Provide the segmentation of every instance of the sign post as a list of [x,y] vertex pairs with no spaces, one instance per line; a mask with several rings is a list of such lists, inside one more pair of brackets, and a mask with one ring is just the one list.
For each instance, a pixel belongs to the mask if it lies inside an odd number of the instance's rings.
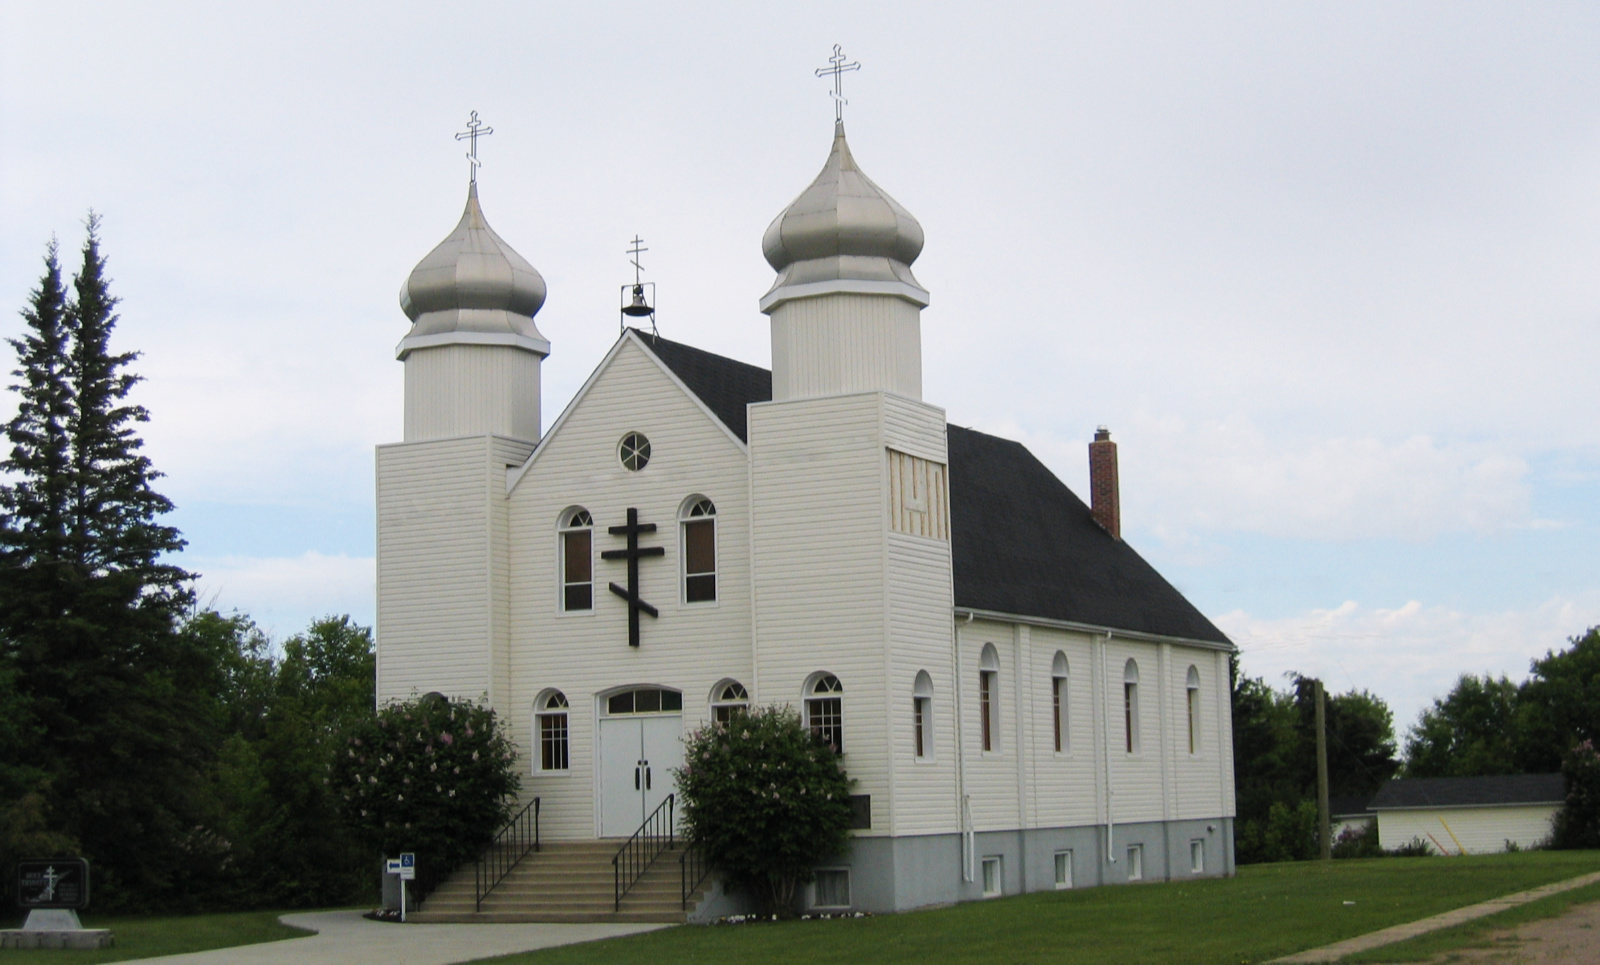
[[112,941],[111,931],[104,929],[84,929],[77,913],[87,908],[89,901],[89,863],[81,858],[52,858],[17,862],[15,883],[18,906],[29,913],[23,928],[0,931],[0,948],[100,948],[109,946]]
[[402,924],[406,919],[407,891],[406,882],[415,879],[415,853],[401,853],[399,861],[399,873],[401,885],[401,918]]

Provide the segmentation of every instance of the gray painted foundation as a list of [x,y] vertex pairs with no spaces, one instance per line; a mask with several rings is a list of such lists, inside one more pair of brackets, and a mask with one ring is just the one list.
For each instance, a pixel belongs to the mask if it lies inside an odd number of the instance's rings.
[[[1138,848],[1142,882],[1228,876],[1235,872],[1233,818],[1205,819],[1116,825],[1108,829],[1105,825],[979,832],[975,834],[973,881],[964,881],[961,836],[957,833],[896,837],[856,837],[849,853],[818,863],[817,868],[849,872],[849,906],[818,907],[815,886],[805,886],[798,911],[812,913],[865,911],[882,913],[983,898],[983,859],[999,858],[999,895],[1130,883],[1130,848]],[[690,919],[701,922],[754,910],[741,894],[730,893],[719,883]],[[1056,854],[1071,852],[1071,883],[1058,886]],[[1200,871],[1192,870],[1194,843],[1199,843]]]

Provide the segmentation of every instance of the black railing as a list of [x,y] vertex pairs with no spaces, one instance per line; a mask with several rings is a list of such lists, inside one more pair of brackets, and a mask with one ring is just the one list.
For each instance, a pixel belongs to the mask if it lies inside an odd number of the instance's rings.
[[705,879],[711,870],[703,851],[698,845],[690,843],[679,857],[682,907],[685,912],[689,910],[689,898]]
[[663,851],[673,848],[675,795],[671,793],[643,822],[640,827],[618,851],[612,860],[614,871],[614,910],[620,911],[621,900]]
[[540,850],[539,824],[540,798],[535,797],[497,833],[493,841],[479,856],[476,863],[476,886],[475,911],[480,911],[483,900],[516,866],[530,852]]

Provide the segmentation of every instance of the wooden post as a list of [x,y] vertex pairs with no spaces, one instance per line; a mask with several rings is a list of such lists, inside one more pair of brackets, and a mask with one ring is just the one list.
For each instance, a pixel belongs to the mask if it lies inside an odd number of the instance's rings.
[[1318,678],[1314,681],[1316,734],[1317,742],[1317,780],[1320,856],[1324,860],[1331,860],[1331,817],[1330,813],[1325,698],[1323,683]]

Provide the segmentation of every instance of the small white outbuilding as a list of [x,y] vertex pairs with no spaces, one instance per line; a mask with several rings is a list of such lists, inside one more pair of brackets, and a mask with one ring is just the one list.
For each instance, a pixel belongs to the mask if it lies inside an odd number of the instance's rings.
[[1565,799],[1564,778],[1559,774],[1537,774],[1393,780],[1381,787],[1368,806],[1377,816],[1381,848],[1392,849],[1420,840],[1441,854],[1480,854],[1535,847],[1550,838],[1553,818]]

